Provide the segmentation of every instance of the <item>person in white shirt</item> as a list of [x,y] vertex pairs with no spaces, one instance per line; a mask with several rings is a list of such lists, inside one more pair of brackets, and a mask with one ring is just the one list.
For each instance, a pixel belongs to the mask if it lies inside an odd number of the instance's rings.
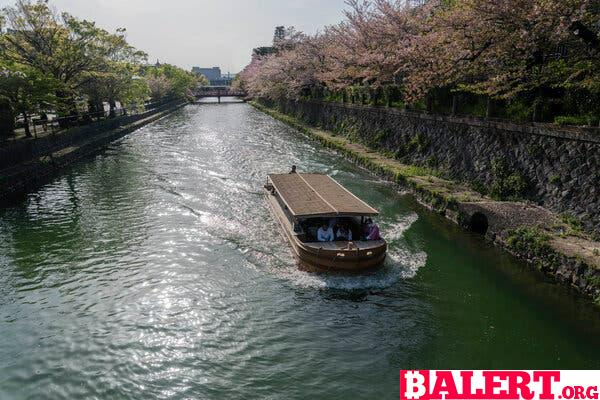
[[333,228],[330,227],[326,224],[324,224],[318,229],[317,234],[317,240],[320,242],[324,242],[333,241],[334,239],[334,235]]

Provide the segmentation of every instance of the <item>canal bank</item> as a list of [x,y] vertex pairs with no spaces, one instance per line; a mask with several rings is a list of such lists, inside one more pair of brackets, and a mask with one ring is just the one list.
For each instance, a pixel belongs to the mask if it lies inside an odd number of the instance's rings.
[[101,150],[109,143],[119,138],[161,118],[186,105],[187,101],[178,100],[164,104],[159,107],[138,114],[118,117],[80,127],[73,128],[66,131],[37,138],[24,138],[14,142],[4,142],[0,148],[0,202],[10,201],[23,196],[45,184],[62,171],[70,167],[74,163]]
[[524,261],[533,269],[541,272],[553,281],[572,288],[600,306],[600,243],[592,239],[588,234],[576,229],[559,215],[539,206],[527,202],[511,201],[496,201],[473,190],[466,185],[435,176],[434,169],[408,165],[341,135],[311,126],[291,115],[282,113],[272,107],[253,101],[253,106],[279,120],[286,123],[383,177],[411,190],[421,202],[466,229],[479,233]]

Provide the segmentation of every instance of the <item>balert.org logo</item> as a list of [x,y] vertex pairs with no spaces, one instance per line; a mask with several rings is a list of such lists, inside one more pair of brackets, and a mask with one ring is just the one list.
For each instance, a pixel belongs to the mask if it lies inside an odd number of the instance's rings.
[[488,371],[478,370],[400,370],[400,400],[599,400],[598,386],[600,382],[600,371],[550,370],[492,370]]

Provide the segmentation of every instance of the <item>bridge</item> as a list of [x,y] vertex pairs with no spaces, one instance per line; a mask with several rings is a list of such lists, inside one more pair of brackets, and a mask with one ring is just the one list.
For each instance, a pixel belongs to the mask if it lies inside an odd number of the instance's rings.
[[236,90],[229,86],[199,86],[194,92],[194,96],[198,99],[209,97],[217,97],[220,104],[221,100],[221,97],[236,97],[243,98],[247,97],[247,93],[241,90]]

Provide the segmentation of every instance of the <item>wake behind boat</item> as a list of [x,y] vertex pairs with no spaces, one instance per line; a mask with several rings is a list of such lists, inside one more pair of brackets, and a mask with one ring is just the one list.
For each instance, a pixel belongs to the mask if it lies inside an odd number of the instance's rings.
[[280,224],[286,238],[290,243],[302,269],[313,271],[357,273],[378,269],[386,258],[387,244],[379,235],[378,227],[370,219],[378,215],[378,211],[354,195],[329,176],[320,174],[304,173],[296,173],[294,168],[290,174],[269,174],[265,189],[267,200],[272,213]]

